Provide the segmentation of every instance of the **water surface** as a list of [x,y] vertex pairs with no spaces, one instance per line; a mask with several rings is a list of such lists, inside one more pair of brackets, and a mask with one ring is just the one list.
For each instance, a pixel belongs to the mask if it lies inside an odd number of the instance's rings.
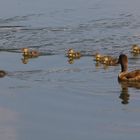
[[[120,66],[108,67],[101,65],[97,65],[92,55],[98,52],[118,57],[120,53],[126,53],[129,58],[129,70],[140,68],[140,56],[134,56],[130,53],[131,45],[140,43],[140,13],[139,6],[140,2],[137,0],[132,1],[130,0],[117,1],[113,0],[70,0],[39,0],[12,0],[14,1],[5,0],[1,2],[0,9],[0,62],[1,68],[9,74],[0,80],[0,139],[5,140],[33,140],[44,139],[53,140],[57,139],[66,140],[103,140],[116,140],[120,139],[135,140],[139,139],[140,127],[140,107],[139,83],[135,85],[119,84],[117,80],[117,76],[120,70]],[[23,57],[20,50],[24,47],[35,49],[41,52],[40,57],[27,60],[27,64],[23,64]],[[71,65],[68,59],[65,55],[69,47],[82,52],[83,57],[73,61]]]

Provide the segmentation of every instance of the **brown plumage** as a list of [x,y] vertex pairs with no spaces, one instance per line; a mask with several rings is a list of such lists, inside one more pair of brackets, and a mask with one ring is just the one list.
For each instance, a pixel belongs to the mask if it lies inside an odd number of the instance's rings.
[[1,78],[5,76],[6,76],[7,73],[3,70],[0,70],[0,78]]
[[140,70],[135,70],[130,72],[126,71],[128,70],[128,59],[126,55],[125,54],[121,54],[119,57],[118,62],[121,66],[121,71],[118,76],[118,80],[121,81],[135,82],[139,81],[140,83]]

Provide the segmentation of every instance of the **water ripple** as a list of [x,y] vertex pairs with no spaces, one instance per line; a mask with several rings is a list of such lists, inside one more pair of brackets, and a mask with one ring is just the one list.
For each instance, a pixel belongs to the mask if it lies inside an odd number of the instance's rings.
[[[115,18],[107,18],[93,19],[86,22],[75,25],[56,26],[36,27],[32,27],[28,26],[28,27],[20,25],[11,25],[15,22],[20,21],[24,21],[34,17],[40,15],[30,15],[5,19],[0,19],[0,46],[1,50],[13,50],[24,47],[29,47],[41,50],[43,52],[47,50],[51,50],[53,54],[64,54],[67,49],[72,48],[77,49],[84,52],[89,51],[87,52],[100,51],[106,53],[118,54],[122,52],[128,53],[128,51],[133,43],[139,43],[139,39],[140,37],[138,29],[140,25],[139,19],[131,14],[124,14],[124,13],[119,15]],[[46,15],[41,15],[41,18]],[[8,26],[7,24],[8,21]]]

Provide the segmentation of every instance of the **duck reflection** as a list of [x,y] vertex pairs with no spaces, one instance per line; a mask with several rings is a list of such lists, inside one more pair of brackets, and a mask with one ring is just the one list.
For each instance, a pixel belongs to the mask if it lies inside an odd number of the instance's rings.
[[68,58],[68,62],[69,64],[73,64],[74,63],[74,59],[72,58]]
[[103,68],[105,70],[109,69],[109,66],[105,64],[101,64],[100,62],[96,62],[95,65],[95,66],[97,70],[101,68],[102,69]]
[[121,86],[121,90],[122,88],[119,98],[122,99],[122,102],[120,103],[124,104],[128,104],[129,102],[130,97],[129,90],[127,89],[132,88],[140,89],[140,83],[138,82],[132,82],[122,81],[118,81]]
[[29,63],[30,59],[34,59],[38,57],[32,57],[32,58],[27,56],[23,56],[23,58],[21,58],[22,63],[25,64]]
[[79,59],[81,58],[70,58],[72,57],[68,58],[68,63],[70,64],[74,64],[75,60]]
[[29,58],[28,57],[24,57],[21,59],[23,64],[27,64],[29,62]]

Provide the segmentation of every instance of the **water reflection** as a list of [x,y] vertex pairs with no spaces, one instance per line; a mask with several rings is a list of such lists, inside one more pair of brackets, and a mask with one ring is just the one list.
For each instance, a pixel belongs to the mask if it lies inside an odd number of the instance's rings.
[[23,64],[27,64],[29,62],[29,58],[28,57],[24,57],[21,59]]
[[81,58],[74,58],[70,57],[70,59],[69,57],[67,62],[70,64],[74,64],[75,60],[79,59],[78,60]]
[[25,64],[30,63],[28,62],[32,59],[39,58],[37,57],[33,57],[23,56],[23,58],[21,58],[22,63]]
[[122,102],[120,103],[124,104],[128,104],[129,102],[130,97],[129,90],[127,89],[132,88],[140,89],[140,83],[138,82],[131,82],[119,81],[120,86],[121,84],[121,90],[122,88],[119,98],[122,99]]
[[128,87],[123,85],[124,84],[121,84],[121,88],[122,88],[119,98],[122,99],[122,102],[120,103],[124,104],[128,104],[129,102],[129,98],[130,96],[128,92]]
[[105,70],[109,69],[109,66],[105,64],[101,64],[100,62],[96,62],[95,65],[95,66],[97,70],[101,68],[103,68]]

